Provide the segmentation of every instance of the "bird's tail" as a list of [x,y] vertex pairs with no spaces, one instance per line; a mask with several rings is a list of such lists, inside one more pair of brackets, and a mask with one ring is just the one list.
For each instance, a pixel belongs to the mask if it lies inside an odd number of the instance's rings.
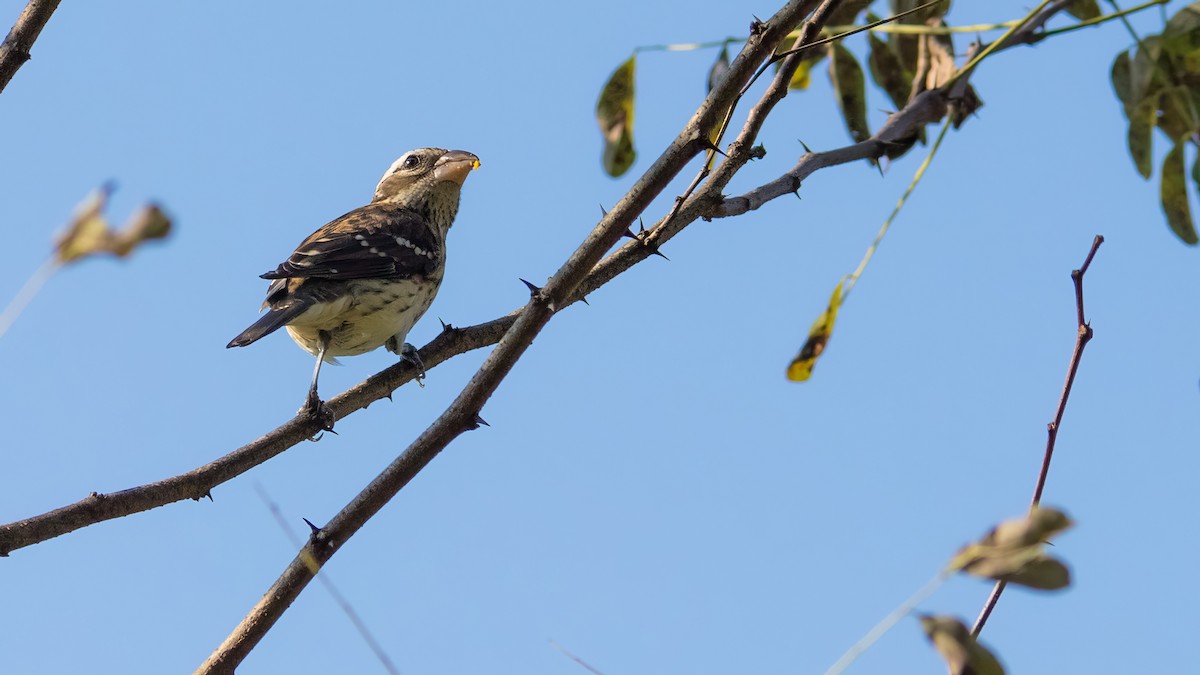
[[228,343],[227,348],[247,346],[261,338],[279,329],[308,308],[301,303],[291,303],[290,306],[280,309],[272,309]]

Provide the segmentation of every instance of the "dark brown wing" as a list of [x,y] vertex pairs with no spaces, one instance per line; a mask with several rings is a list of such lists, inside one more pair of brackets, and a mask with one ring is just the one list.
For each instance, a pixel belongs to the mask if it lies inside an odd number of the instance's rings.
[[402,278],[432,273],[441,262],[442,248],[438,236],[423,217],[412,209],[390,204],[372,204],[354,210],[327,224],[305,239],[290,257],[273,271],[260,276],[266,279],[305,278],[342,280],[368,278]]

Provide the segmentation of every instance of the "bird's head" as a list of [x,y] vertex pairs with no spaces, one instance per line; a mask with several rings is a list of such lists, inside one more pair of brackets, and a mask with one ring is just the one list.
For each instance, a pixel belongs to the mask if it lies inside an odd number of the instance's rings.
[[466,151],[435,148],[421,148],[407,152],[394,162],[381,179],[375,191],[373,203],[392,203],[402,205],[422,213],[444,231],[452,222],[457,211],[461,187],[471,171],[481,165],[478,157]]

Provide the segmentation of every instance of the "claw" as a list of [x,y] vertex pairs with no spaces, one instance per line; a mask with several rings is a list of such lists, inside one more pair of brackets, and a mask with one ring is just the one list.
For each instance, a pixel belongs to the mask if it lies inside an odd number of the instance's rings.
[[409,343],[405,342],[400,349],[398,353],[402,360],[413,366],[418,371],[415,378],[419,387],[424,388],[423,380],[426,378],[426,371],[416,347]]
[[[311,390],[304,404],[299,413],[307,416],[318,424],[321,431],[327,431],[336,435],[334,428],[335,416],[332,410],[316,394],[315,390]],[[315,442],[321,438],[323,434],[319,433],[308,439]]]

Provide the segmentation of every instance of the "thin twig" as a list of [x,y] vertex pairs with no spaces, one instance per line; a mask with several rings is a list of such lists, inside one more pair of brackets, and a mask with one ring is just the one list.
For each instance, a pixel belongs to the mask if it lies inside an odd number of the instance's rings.
[[948,119],[943,126],[926,157],[919,167],[909,185],[879,230],[874,240],[865,253],[858,266],[850,276],[841,296],[843,302],[847,299],[891,225],[917,186],[936,155],[951,125]]
[[584,668],[596,675],[603,675],[603,673],[579,657],[567,650],[554,640],[550,640],[551,645],[563,654]]
[[[392,675],[399,675],[399,671],[386,652],[358,613],[336,586],[329,575],[325,574],[317,577],[324,587],[363,639],[387,672]],[[304,544],[295,533],[285,518],[279,505],[271,498],[262,485],[256,482],[254,487],[292,546],[300,548]]]
[[825,675],[837,675],[841,673],[902,619],[909,614],[948,580],[953,575],[953,571],[943,570],[897,607],[853,645],[826,671]]
[[0,314],[0,337],[3,337],[23,311],[46,283],[60,267],[57,257],[52,256],[39,266]]
[[[1066,378],[1053,420],[1047,425],[1048,437],[1043,459],[1037,478],[1030,508],[1034,509],[1040,504],[1055,446],[1057,435],[1080,363],[1084,349],[1093,336],[1093,332],[1084,315],[1083,279],[1099,247],[1105,241],[1101,235],[1096,236],[1082,266],[1071,273],[1075,294],[1077,318],[1077,335]],[[981,632],[1006,586],[1006,582],[998,581],[993,588],[972,630],[972,635],[978,636]]]
[[0,93],[4,90],[19,68],[31,58],[31,50],[34,43],[62,0],[31,0],[16,21],[0,47]]

